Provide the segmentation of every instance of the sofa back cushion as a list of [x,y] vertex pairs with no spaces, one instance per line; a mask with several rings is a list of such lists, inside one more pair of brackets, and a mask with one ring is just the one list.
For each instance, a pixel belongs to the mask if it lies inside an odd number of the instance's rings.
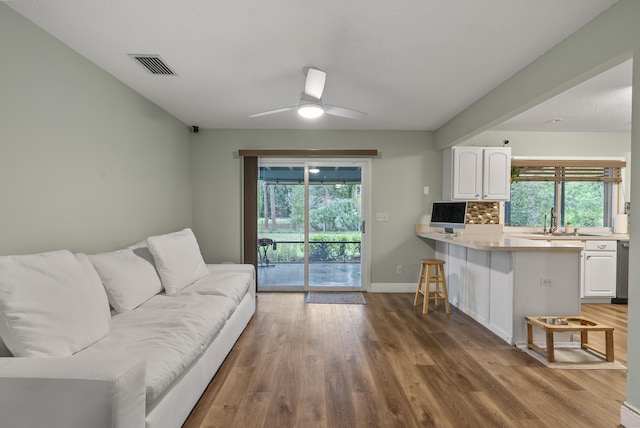
[[131,249],[126,249],[105,253],[89,255],[91,261],[99,275],[105,288],[109,302],[116,311],[123,312],[131,310],[162,291],[161,281],[155,268],[152,255],[147,247]]
[[107,297],[98,276],[85,255],[78,255],[78,259],[67,250],[28,255],[0,257],[0,336],[8,349],[17,357],[66,357],[89,346],[108,334],[111,320]]
[[171,295],[176,293],[208,274],[208,271],[203,259],[196,239],[191,229],[188,228],[181,231],[168,234],[150,237],[147,240],[148,245],[155,262],[157,271],[167,294]]

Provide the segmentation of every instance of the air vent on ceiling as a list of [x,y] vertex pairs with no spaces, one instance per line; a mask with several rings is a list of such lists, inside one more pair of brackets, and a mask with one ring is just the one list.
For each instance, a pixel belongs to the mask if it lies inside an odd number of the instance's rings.
[[158,55],[144,55],[130,54],[129,56],[135,60],[152,74],[157,75],[176,75],[164,62]]

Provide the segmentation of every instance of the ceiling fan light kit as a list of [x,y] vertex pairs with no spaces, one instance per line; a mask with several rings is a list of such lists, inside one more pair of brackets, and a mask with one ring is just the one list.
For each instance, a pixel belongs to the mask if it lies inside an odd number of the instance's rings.
[[333,106],[329,106],[325,107],[322,100],[322,95],[324,90],[326,79],[326,73],[318,69],[310,67],[305,67],[303,71],[306,75],[305,88],[300,97],[300,100],[297,107],[287,107],[255,114],[248,117],[256,117],[279,113],[295,109],[300,116],[307,119],[314,119],[320,117],[325,113],[336,116],[353,119],[358,119],[366,117],[367,113],[362,112],[343,107]]
[[299,104],[297,110],[298,113],[301,117],[309,119],[314,119],[319,117],[323,115],[325,111],[321,101],[310,96],[303,92],[301,95]]
[[318,105],[312,104],[305,104],[299,106],[297,111],[300,116],[304,118],[310,119],[314,119],[319,117],[323,115],[324,111],[322,107]]

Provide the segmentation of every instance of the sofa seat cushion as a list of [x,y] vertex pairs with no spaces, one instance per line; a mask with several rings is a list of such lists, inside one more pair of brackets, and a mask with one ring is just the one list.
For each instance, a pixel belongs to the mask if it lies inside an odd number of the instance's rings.
[[112,319],[111,331],[106,337],[92,346],[76,354],[71,358],[119,358],[138,359],[146,362],[146,399],[148,404],[153,403],[207,347],[215,338],[235,308],[234,301],[224,296],[194,295],[168,296],[161,294],[155,296],[132,311],[116,314]]
[[217,295],[229,297],[234,300],[236,304],[239,304],[253,282],[253,278],[252,271],[239,271],[210,269],[209,274],[200,279],[190,286],[184,289],[181,293],[196,293],[206,295]]
[[255,278],[255,267],[251,264],[246,264],[224,263],[218,264],[207,264],[206,267],[209,272],[240,272],[247,273],[251,274],[251,278]]

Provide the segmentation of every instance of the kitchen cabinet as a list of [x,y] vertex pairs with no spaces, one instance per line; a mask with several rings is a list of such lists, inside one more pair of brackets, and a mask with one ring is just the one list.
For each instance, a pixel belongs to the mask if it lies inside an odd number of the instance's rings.
[[615,297],[616,285],[617,264],[616,253],[617,241],[586,241],[583,257],[582,297],[586,298],[601,297]]
[[473,200],[506,201],[510,199],[510,192],[511,148],[471,147],[454,147],[444,151],[443,158],[443,200]]

